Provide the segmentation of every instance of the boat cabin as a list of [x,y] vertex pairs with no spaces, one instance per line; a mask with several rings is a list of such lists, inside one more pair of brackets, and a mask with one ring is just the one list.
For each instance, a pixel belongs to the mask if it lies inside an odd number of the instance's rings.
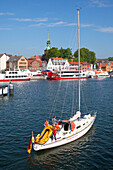
[[73,122],[71,122],[67,120],[62,120],[64,121],[60,121],[59,124],[60,125],[62,126],[62,130],[65,132],[69,132],[74,130],[75,128],[75,123]]

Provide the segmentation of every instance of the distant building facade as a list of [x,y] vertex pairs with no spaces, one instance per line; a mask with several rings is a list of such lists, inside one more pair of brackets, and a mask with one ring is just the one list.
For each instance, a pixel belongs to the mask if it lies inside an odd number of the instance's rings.
[[[91,68],[90,64],[89,64],[86,62],[80,62],[80,70],[87,71],[87,70],[91,70]],[[73,69],[78,70],[78,62],[69,62],[70,66],[70,69]]]
[[99,70],[100,69],[104,71],[109,71],[107,72],[112,71],[113,71],[113,62],[108,62],[110,63],[98,63]]
[[40,58],[42,56],[31,56],[29,60],[28,58],[28,68],[29,70],[34,72],[35,71],[40,71],[38,70],[42,71],[43,69],[43,67],[42,62]]
[[52,71],[57,70],[61,70],[70,68],[69,67],[69,63],[67,59],[60,58],[56,58],[52,57],[54,58],[50,58],[47,65],[47,69]]
[[3,71],[7,70],[6,69],[6,63],[12,55],[11,55],[4,53],[5,54],[0,54],[0,72]]
[[6,65],[6,70],[15,70],[13,69],[27,70],[28,68],[28,63],[27,58],[26,60],[24,56],[13,56],[11,57],[10,58],[7,62]]
[[110,72],[108,71],[113,71],[113,61],[110,61],[106,59],[97,59],[96,61],[98,71],[99,70],[106,71]]

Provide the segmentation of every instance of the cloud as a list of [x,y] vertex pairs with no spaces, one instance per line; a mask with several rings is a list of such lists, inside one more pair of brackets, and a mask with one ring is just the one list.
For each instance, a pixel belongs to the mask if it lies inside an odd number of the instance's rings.
[[107,33],[113,33],[113,27],[107,27],[105,28],[100,28],[94,29],[97,31]]
[[12,28],[0,28],[0,30],[12,30]]
[[13,18],[9,19],[12,20],[20,22],[44,22],[48,21],[48,18]]
[[44,23],[37,23],[39,24],[34,24],[28,26],[30,27],[37,27],[46,26],[46,24]]
[[68,23],[67,26],[74,26],[78,24],[75,23]]
[[66,26],[66,22],[60,21],[59,22],[51,23],[40,23],[31,25],[28,27],[38,27],[42,26],[49,27],[54,27],[62,25]]
[[92,24],[82,24],[79,26],[84,27],[94,27],[94,25]]
[[55,27],[61,25],[65,25],[66,23],[67,22],[60,21],[59,22],[53,23],[48,24],[48,27]]
[[110,2],[106,0],[91,0],[90,2],[92,6],[103,7],[112,7],[113,5],[112,3],[108,3]]
[[11,15],[9,16],[14,15],[14,13],[10,13],[8,12],[4,13],[0,12],[0,16],[7,15]]

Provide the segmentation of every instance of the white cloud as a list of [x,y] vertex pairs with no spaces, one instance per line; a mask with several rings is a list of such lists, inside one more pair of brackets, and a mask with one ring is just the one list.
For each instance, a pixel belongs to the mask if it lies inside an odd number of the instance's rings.
[[12,28],[0,28],[0,30],[12,30]]
[[61,22],[49,23],[41,23],[30,25],[30,27],[38,27],[42,26],[49,27],[54,27],[62,25],[66,26],[66,22],[60,21]]
[[14,15],[14,13],[10,13],[8,12],[4,13],[0,12],[0,16],[7,15],[11,15],[9,16]]
[[49,27],[53,27],[61,25],[65,25],[66,23],[67,22],[60,21],[59,22],[53,23],[48,24]]
[[35,27],[46,26],[46,24],[44,23],[37,23],[39,24],[34,24],[28,26],[30,27]]
[[113,33],[113,27],[107,27],[105,28],[99,28],[95,29],[96,31],[108,33]]
[[103,7],[112,7],[113,5],[113,3],[111,3],[107,0],[92,0],[90,1],[92,6]]
[[12,20],[20,22],[44,22],[48,21],[48,18],[13,18],[9,19]]
[[79,26],[84,27],[93,27],[95,25],[91,24],[82,24]]
[[68,23],[67,26],[74,26],[78,24],[75,23]]

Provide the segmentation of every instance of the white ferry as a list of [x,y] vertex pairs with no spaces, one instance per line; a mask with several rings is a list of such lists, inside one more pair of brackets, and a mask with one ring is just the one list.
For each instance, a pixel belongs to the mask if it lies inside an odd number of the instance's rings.
[[9,81],[29,81],[30,79],[30,78],[27,73],[27,72],[22,71],[17,69],[18,70],[11,71],[7,71],[3,74],[0,74],[0,82]]
[[[53,80],[68,79],[79,79],[79,71],[77,70],[62,70],[55,73],[51,72],[49,72],[48,75],[47,79]],[[80,79],[88,79],[88,77],[86,73],[87,72],[80,71]]]

